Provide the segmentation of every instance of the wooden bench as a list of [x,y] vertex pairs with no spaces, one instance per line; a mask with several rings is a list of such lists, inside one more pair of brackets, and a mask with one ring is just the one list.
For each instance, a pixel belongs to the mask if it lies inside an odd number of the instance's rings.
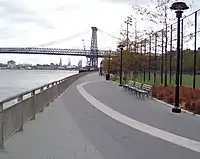
[[142,84],[138,82],[134,82],[136,81],[133,82],[128,84],[124,84],[123,87],[123,88],[128,89],[129,92],[133,93],[134,92],[136,94],[141,90]]
[[130,92],[133,92],[135,87],[135,81],[134,81],[130,83],[128,87],[128,91]]
[[141,88],[140,94],[143,99],[144,99],[145,95],[146,96],[151,98],[151,94],[152,86],[151,85],[143,84]]
[[137,95],[141,96],[141,92],[142,90],[141,87],[142,89],[142,84],[138,82],[135,82],[134,89],[135,95]]
[[122,84],[122,86],[126,91],[128,89],[129,85],[130,84]]
[[151,92],[152,86],[150,85],[144,84],[134,81],[132,82],[127,83],[129,84],[123,84],[123,88],[127,90],[132,93],[134,92],[134,94],[144,99],[145,96],[151,97]]
[[122,86],[125,90],[129,90],[129,88],[132,84],[132,80],[131,83],[129,80],[128,84],[122,84]]

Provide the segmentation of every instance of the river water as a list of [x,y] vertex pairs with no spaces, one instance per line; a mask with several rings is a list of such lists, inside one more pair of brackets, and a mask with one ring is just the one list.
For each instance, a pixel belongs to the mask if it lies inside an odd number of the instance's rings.
[[78,73],[77,71],[57,70],[0,70],[0,101],[8,97],[12,96],[21,92],[29,90],[54,81],[57,80],[61,79],[74,74]]

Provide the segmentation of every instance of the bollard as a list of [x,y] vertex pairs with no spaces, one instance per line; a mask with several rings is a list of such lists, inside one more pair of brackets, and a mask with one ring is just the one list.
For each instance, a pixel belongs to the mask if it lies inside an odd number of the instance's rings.
[[3,130],[3,125],[4,121],[3,114],[3,103],[0,103],[0,149],[3,150],[4,148],[4,143]]
[[[20,108],[20,114],[21,112],[20,117],[21,117],[20,122],[21,122],[20,125],[21,123],[19,130],[17,131],[23,131],[23,106],[21,103]],[[20,104],[23,100],[23,95],[21,95],[20,97],[19,95],[18,102],[20,102]]]

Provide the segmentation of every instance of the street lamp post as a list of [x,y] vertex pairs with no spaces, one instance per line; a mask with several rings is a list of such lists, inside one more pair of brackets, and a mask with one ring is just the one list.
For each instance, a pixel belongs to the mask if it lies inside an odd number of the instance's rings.
[[108,62],[108,73],[110,77],[110,62],[111,58],[109,53]]
[[180,70],[180,19],[182,16],[183,10],[185,10],[189,8],[184,2],[176,2],[174,3],[173,3],[171,7],[170,8],[170,9],[175,10],[177,21],[177,44],[176,61],[176,77],[175,94],[175,101],[173,109],[172,107],[172,112],[177,113],[181,113],[181,109],[179,105],[179,78],[180,74],[179,76]]
[[109,53],[108,60],[108,68],[106,76],[106,80],[110,80],[110,62],[111,58]]
[[121,45],[118,45],[118,49],[119,47],[121,52],[120,59],[120,82],[119,86],[122,86],[122,59],[123,61],[122,57],[123,49],[125,46],[123,44],[119,44]]

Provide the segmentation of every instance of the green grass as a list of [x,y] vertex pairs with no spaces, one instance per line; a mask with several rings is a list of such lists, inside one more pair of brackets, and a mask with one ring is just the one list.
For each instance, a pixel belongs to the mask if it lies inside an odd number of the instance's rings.
[[[144,80],[144,76],[142,72],[141,75],[140,73],[137,79],[132,79],[135,81],[137,81],[145,84],[152,85],[164,85],[164,81],[165,77],[163,75],[163,84],[161,84],[161,77],[158,73],[156,76],[157,76],[156,79],[156,83],[154,83],[154,74],[152,73],[150,77],[150,81],[148,78],[149,78],[147,73],[145,76],[146,76],[145,81]],[[193,75],[185,74],[183,74],[182,79],[182,86],[191,87],[192,89],[193,85]],[[170,78],[168,74],[167,81],[168,85],[174,85],[175,85],[175,74],[173,74],[171,79],[171,84],[170,83]],[[200,75],[196,75],[196,88],[200,89]],[[117,75],[114,80],[114,81],[119,82],[119,78]],[[127,81],[124,80],[123,79],[123,83],[128,83],[126,82],[131,79],[128,77]]]
[[[182,86],[191,87],[192,89],[193,85],[193,75],[185,74],[183,74],[182,79]],[[150,81],[148,78],[148,74],[146,74],[145,83],[154,84],[154,77],[153,72],[150,77]],[[170,77],[168,74],[167,81],[168,85],[173,85],[175,85],[175,74],[173,74],[171,80],[172,78],[171,83],[171,84],[170,83]],[[196,88],[199,88],[200,90],[200,75],[196,75]],[[161,77],[158,73],[156,76],[157,76],[156,81],[156,85],[161,85]],[[143,74],[139,74],[138,81],[143,82],[144,82],[144,76]],[[164,85],[164,80],[165,78],[163,75],[163,83]]]

